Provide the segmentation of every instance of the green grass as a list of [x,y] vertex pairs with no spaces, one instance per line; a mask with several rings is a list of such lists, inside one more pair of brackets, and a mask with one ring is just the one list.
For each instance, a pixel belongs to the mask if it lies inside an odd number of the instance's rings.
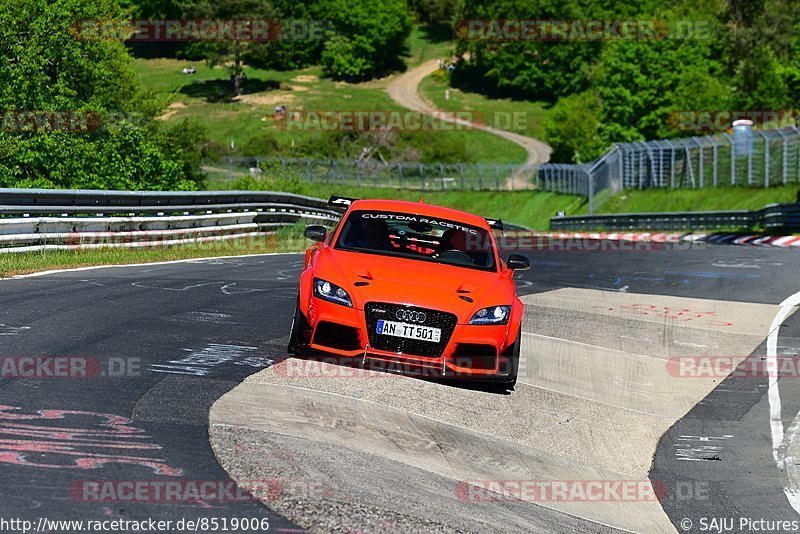
[[[293,180],[248,179],[230,185],[234,188],[257,189],[285,191],[326,199],[333,194],[358,198],[379,198],[417,201],[421,198],[428,203],[454,208],[488,217],[498,218],[537,230],[549,230],[549,220],[559,211],[564,211],[568,216],[588,214],[588,201],[584,197],[537,191],[441,191],[422,192],[383,188],[334,186],[323,184],[310,184]],[[598,214],[722,210],[756,210],[772,203],[790,203],[795,201],[798,190],[796,186],[764,188],[725,187],[696,190],[661,190],[625,191],[607,199]]]
[[362,190],[345,188],[338,194],[360,198],[382,198],[417,201],[421,198],[428,203],[453,208],[487,217],[497,218],[529,228],[543,230],[549,228],[549,220],[560,210],[575,214],[586,212],[585,199],[579,197],[546,192],[516,192],[470,191],[420,192],[377,189],[379,190]]
[[[541,138],[546,111],[542,104],[533,102],[503,98],[490,98],[478,93],[466,92],[448,86],[443,76],[436,73],[426,77],[420,85],[420,93],[438,108],[447,111],[471,111],[485,123],[494,127],[515,132],[537,138]],[[445,91],[449,91],[449,99],[445,98]]]
[[628,190],[611,197],[604,203],[601,212],[607,213],[667,212],[686,211],[732,210],[756,210],[772,203],[790,203],[795,201],[798,189],[797,185],[766,188],[728,187],[709,188],[693,190],[689,189],[671,190]]
[[406,65],[410,68],[417,66],[430,60],[442,58],[447,58],[453,55],[455,44],[454,42],[443,38],[448,37],[452,38],[452,35],[442,35],[442,31],[447,31],[447,28],[438,28],[430,26],[415,26],[406,42],[408,49],[408,54],[405,59]]
[[208,257],[283,252],[297,252],[303,250],[308,244],[301,238],[304,225],[298,224],[291,227],[283,228],[271,236],[232,239],[224,241],[190,244],[164,248],[140,249],[106,248],[102,249],[69,251],[57,250],[17,253],[0,253],[0,278],[44,270],[107,265],[137,264]]
[[248,179],[232,184],[232,188],[260,189],[291,192],[321,198],[329,198],[332,194],[356,198],[374,198],[419,201],[421,197],[426,203],[444,206],[488,217],[497,218],[529,228],[543,230],[549,228],[549,221],[560,209],[570,214],[579,214],[586,213],[588,208],[585,198],[576,196],[545,192],[527,191],[523,192],[471,191],[412,191],[384,188],[335,186],[323,184],[309,184],[291,180]]
[[[288,109],[298,111],[403,111],[386,93],[387,78],[356,84],[337,82],[323,77],[320,69],[316,67],[285,72],[246,67],[248,78],[243,97],[236,101],[231,100],[227,70],[220,68],[212,68],[201,62],[194,63],[170,59],[138,59],[133,62],[142,84],[153,90],[165,108],[164,121],[178,121],[189,118],[205,126],[211,139],[221,146],[237,148],[260,136],[271,133],[284,147],[303,143],[314,146],[316,140],[330,133],[313,131],[288,131],[274,126],[271,116],[276,106],[285,105]],[[474,162],[520,163],[525,161],[525,150],[512,143],[482,131],[437,132],[436,135],[463,145]],[[198,71],[193,75],[180,74],[181,69],[193,63]],[[250,156],[263,154],[240,154]]]
[[[311,185],[285,181],[249,180],[247,185],[251,188],[282,190],[323,198],[335,194],[357,198],[379,198],[417,201],[421,198],[428,203],[454,208],[488,217],[498,218],[537,230],[548,230],[550,219],[561,209],[569,215],[585,215],[589,209],[585,198],[575,196],[533,191],[519,192],[462,191],[422,192],[375,188],[337,187],[318,184]],[[105,249],[78,251],[51,251],[31,253],[0,253],[0,278],[43,270],[112,264],[132,264],[207,257],[282,252],[297,252],[306,248],[307,242],[302,236],[303,223],[279,230],[275,235],[264,238],[246,238],[157,249]],[[610,198],[604,205],[603,213],[617,213],[759,209],[770,203],[788,203],[796,201],[797,186],[768,188],[724,188],[697,190],[661,190],[627,191]]]

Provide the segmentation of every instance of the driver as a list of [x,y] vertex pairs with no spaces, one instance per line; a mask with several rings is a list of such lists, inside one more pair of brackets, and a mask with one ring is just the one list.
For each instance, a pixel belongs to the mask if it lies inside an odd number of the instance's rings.
[[456,250],[462,252],[466,252],[467,244],[467,235],[465,231],[451,228],[445,231],[440,238],[435,254],[438,255],[450,250]]
[[357,240],[353,243],[356,247],[377,250],[391,250],[389,238],[389,227],[385,220],[379,219],[361,219],[360,225],[363,237]]

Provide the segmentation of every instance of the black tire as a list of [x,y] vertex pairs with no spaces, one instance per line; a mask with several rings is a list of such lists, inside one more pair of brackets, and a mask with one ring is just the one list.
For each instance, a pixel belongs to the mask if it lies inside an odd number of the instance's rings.
[[507,352],[511,362],[512,368],[511,372],[507,378],[502,381],[502,384],[509,389],[513,389],[516,384],[518,375],[520,351],[521,339],[521,327],[514,344]]
[[299,299],[299,295],[298,297],[295,308],[289,339],[287,350],[290,354],[300,355],[306,353],[308,349],[308,342],[303,339],[302,328],[308,324],[307,320],[304,315],[300,312]]

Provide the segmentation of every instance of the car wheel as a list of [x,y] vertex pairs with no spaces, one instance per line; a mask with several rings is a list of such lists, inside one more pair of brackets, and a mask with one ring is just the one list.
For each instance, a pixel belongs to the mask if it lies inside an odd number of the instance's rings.
[[513,389],[516,385],[518,374],[520,352],[521,338],[521,328],[514,344],[510,349],[509,359],[510,359],[512,368],[511,372],[507,378],[501,383],[509,389]]
[[304,315],[300,312],[299,297],[298,298],[295,308],[287,349],[290,354],[299,354],[304,353],[308,345],[308,341],[302,338],[304,337],[302,332],[304,328],[308,323]]

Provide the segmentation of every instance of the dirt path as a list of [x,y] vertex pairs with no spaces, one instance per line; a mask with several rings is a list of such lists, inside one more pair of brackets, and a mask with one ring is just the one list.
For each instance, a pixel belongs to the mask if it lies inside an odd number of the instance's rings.
[[[419,85],[425,77],[437,70],[438,66],[437,60],[432,60],[411,69],[388,84],[387,91],[389,95],[395,102],[404,107],[412,110],[426,112],[434,112],[438,110],[421,96],[418,90]],[[537,165],[548,162],[552,150],[550,146],[536,139],[515,133],[476,123],[472,123],[472,127],[494,134],[510,141],[524,148],[528,155],[525,166],[534,169]],[[527,172],[523,171],[509,178],[506,188],[513,189],[531,188],[530,177],[532,170]],[[464,121],[453,121],[459,123],[467,123]]]

